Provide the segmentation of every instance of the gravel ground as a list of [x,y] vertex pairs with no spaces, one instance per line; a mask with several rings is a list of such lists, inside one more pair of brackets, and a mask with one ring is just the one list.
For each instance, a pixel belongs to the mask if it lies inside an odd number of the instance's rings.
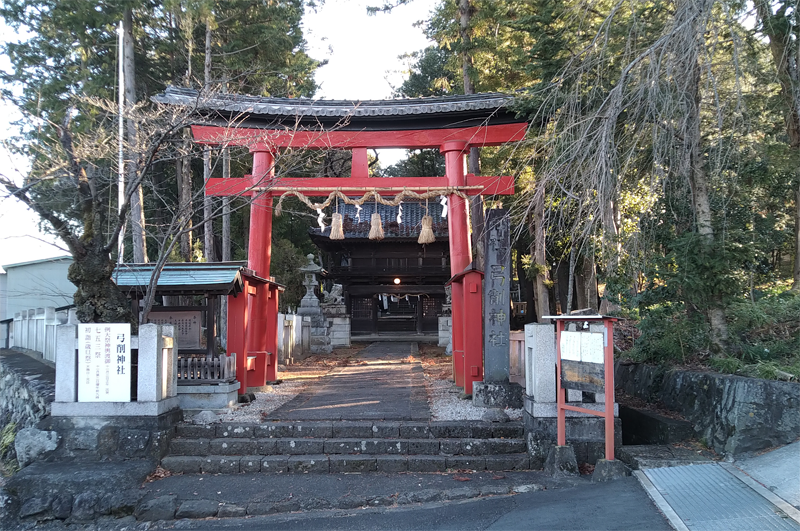
[[224,422],[261,422],[263,419],[263,415],[270,413],[279,407],[291,400],[296,396],[308,385],[313,382],[305,381],[292,382],[284,381],[282,384],[269,386],[270,391],[255,393],[256,399],[254,402],[242,406],[230,413],[220,416],[220,420]]
[[[432,420],[481,420],[486,410],[482,408],[474,407],[471,400],[466,400],[459,398],[461,390],[448,380],[433,379],[426,375],[426,384],[429,396],[428,400],[432,414]],[[520,420],[522,416],[522,409],[507,408],[505,411],[510,420]]]
[[[459,398],[460,389],[454,386],[452,382],[448,380],[436,379],[426,375],[425,381],[428,392],[428,399],[432,415],[432,420],[481,420],[485,409],[473,407],[471,400],[464,400]],[[313,385],[314,381],[305,380],[296,382],[286,381],[278,385],[270,386],[270,392],[256,393],[256,400],[250,404],[244,405],[230,413],[220,416],[220,420],[224,422],[261,422],[266,415],[291,400],[309,385]],[[520,420],[522,416],[522,409],[510,409],[505,410],[511,420]]]

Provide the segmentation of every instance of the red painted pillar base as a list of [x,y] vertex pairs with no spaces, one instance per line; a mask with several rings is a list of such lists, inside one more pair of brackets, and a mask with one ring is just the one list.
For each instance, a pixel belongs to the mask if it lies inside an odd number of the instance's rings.
[[278,378],[278,313],[279,291],[277,287],[273,285],[269,285],[266,318],[267,331],[266,336],[267,345],[266,370],[266,381],[275,382]]
[[229,355],[235,353],[236,355],[236,378],[240,383],[239,395],[246,393],[247,381],[246,363],[247,355],[246,344],[248,312],[248,296],[249,282],[245,277],[243,293],[233,296],[228,296],[228,317],[227,340],[227,351]]
[[473,394],[473,382],[483,380],[483,349],[482,284],[483,274],[477,271],[471,271],[462,277],[463,287],[464,321],[464,393]]
[[454,381],[457,386],[464,388],[464,336],[463,315],[464,311],[463,300],[463,288],[461,282],[457,280],[451,283],[451,309],[452,323],[451,332]]

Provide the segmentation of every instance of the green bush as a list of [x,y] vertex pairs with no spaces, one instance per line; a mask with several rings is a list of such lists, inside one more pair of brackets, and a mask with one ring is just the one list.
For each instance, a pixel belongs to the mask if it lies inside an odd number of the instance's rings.
[[651,306],[642,311],[643,317],[638,325],[641,335],[630,352],[631,357],[640,361],[659,362],[684,362],[698,353],[707,349],[708,344],[707,333],[704,322],[700,318],[694,319],[687,318],[682,303],[664,303]]
[[[800,296],[788,290],[786,285],[775,284],[759,290],[758,297],[739,298],[732,300],[726,309],[729,329],[729,350],[722,355],[708,359],[707,363],[712,369],[723,373],[744,375],[767,379],[786,378],[785,372],[800,379]],[[635,360],[659,363],[674,364],[706,359],[708,351],[708,337],[707,326],[701,316],[689,317],[682,303],[668,302],[645,307],[642,311],[642,320],[637,324],[642,334],[629,354]]]

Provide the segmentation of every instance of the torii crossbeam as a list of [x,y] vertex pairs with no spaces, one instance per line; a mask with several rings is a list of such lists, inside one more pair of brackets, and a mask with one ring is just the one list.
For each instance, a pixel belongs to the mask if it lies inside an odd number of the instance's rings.
[[[369,191],[395,194],[405,190],[421,193],[441,189],[457,190],[467,195],[513,195],[515,182],[512,176],[478,176],[464,173],[464,157],[471,147],[496,146],[524,139],[528,123],[506,108],[512,98],[502,94],[491,94],[362,102],[267,98],[222,94],[206,97],[190,89],[171,88],[153,99],[157,102],[194,108],[203,123],[191,127],[195,142],[220,146],[245,146],[253,155],[253,172],[241,178],[209,179],[205,191],[208,196],[252,196],[248,265],[258,276],[268,280],[270,268],[273,197],[294,189],[308,196],[326,196],[337,190],[348,196],[360,196]],[[481,273],[473,271],[466,200],[454,193],[449,196],[449,242],[450,246],[453,356],[455,382],[471,394],[473,382],[483,380]],[[255,298],[229,299],[228,351],[240,352],[237,373],[244,394],[248,385],[257,386],[277,379],[277,361],[268,354],[277,352],[277,332],[271,321],[277,320],[277,291],[267,282],[264,290],[255,285],[245,288]],[[373,148],[438,149],[445,155],[446,175],[439,177],[408,177],[378,178],[369,176],[367,150]],[[352,151],[351,177],[333,178],[275,177],[275,155],[282,149],[344,149]],[[249,371],[248,358],[256,372]]]

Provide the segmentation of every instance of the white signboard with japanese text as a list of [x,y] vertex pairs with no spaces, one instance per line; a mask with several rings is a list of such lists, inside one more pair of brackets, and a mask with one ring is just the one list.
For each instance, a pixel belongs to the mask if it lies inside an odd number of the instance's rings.
[[130,324],[108,323],[96,323],[92,324],[79,324],[78,329],[78,402],[129,402],[131,393],[131,377]]
[[562,331],[560,341],[561,359],[573,361],[603,364],[604,360],[603,333],[598,333]]

